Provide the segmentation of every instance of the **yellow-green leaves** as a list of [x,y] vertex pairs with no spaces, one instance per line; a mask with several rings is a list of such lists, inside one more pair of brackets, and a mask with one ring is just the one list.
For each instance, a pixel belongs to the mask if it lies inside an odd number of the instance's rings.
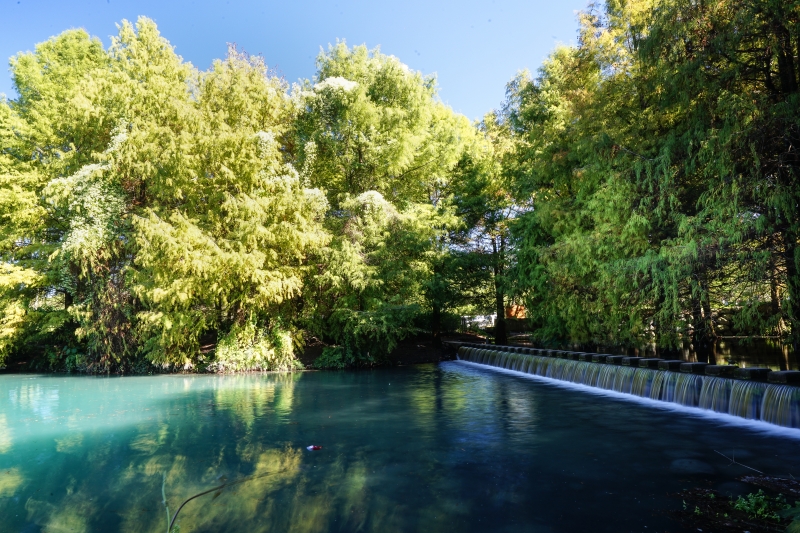
[[[302,271],[308,251],[325,244],[327,237],[320,226],[327,204],[319,191],[304,188],[295,169],[283,161],[280,142],[293,109],[282,82],[268,73],[262,61],[231,50],[227,60],[216,63],[210,72],[197,75],[198,86],[195,92],[187,84],[182,92],[166,96],[160,107],[171,112],[138,118],[135,132],[126,144],[126,161],[121,164],[124,173],[142,172],[141,161],[146,161],[153,174],[142,173],[141,180],[147,202],[133,215],[137,255],[130,268],[134,291],[144,306],[137,316],[147,352],[156,362],[181,363],[197,356],[203,337],[212,339],[248,324],[264,329],[277,317],[279,304],[302,295]],[[266,359],[251,368],[271,369]]]
[[431,279],[434,262],[444,253],[447,231],[458,224],[449,207],[449,186],[459,160],[476,139],[476,132],[469,122],[435,99],[435,80],[410,70],[396,58],[362,46],[350,48],[341,42],[319,55],[316,79],[294,89],[293,98],[298,111],[292,138],[296,163],[306,183],[324,190],[331,206],[324,223],[331,236],[330,245],[315,252],[313,260],[318,266],[308,274],[303,311],[304,322],[313,335],[340,346],[338,351],[354,361],[373,362],[413,329],[412,320],[431,303],[426,300],[425,284]]
[[349,48],[343,43],[339,43],[317,58],[319,68],[315,81],[295,90],[295,98],[300,109],[295,132],[299,166],[313,185],[326,189],[335,205],[346,194],[358,195],[369,190],[375,190],[394,203],[427,201],[431,187],[451,169],[460,155],[466,137],[472,133],[464,118],[457,116],[435,99],[435,80],[412,71],[395,57],[383,55],[377,50],[369,51],[363,46]]
[[[212,340],[247,323],[267,328],[280,303],[302,294],[302,270],[308,250],[325,244],[328,238],[320,223],[328,205],[323,193],[303,185],[296,171],[284,161],[284,139],[295,110],[283,81],[269,73],[262,60],[231,50],[228,57],[203,74],[177,56],[151,20],[141,18],[135,25],[123,20],[108,52],[82,31],[69,31],[11,60],[20,99],[0,104],[0,135],[5,149],[0,154],[0,254],[0,304],[6,309],[0,354],[21,334],[52,336],[55,322],[73,343],[79,338],[95,362],[104,366],[145,353],[158,363],[183,364],[197,359],[201,338]],[[48,320],[48,313],[65,314],[75,322]]]
[[58,367],[67,346],[85,370],[130,369],[146,360],[169,369],[209,364],[218,370],[289,369],[295,366],[294,346],[306,334],[355,349],[384,352],[409,331],[419,310],[427,305],[423,294],[436,260],[446,253],[447,230],[458,223],[450,206],[450,182],[465,150],[476,145],[475,128],[436,99],[434,80],[412,71],[392,56],[339,44],[319,56],[316,80],[291,89],[268,69],[263,59],[229,48],[228,56],[203,73],[182,59],[149,19],[122,22],[108,51],[81,30],[66,32],[11,60],[19,99],[0,103],[0,306],[6,310],[0,328],[0,360],[15,349],[48,350],[50,363]]

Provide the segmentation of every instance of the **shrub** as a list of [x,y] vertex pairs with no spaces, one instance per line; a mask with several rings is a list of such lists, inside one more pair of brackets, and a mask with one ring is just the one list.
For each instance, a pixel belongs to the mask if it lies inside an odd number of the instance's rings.
[[209,370],[220,372],[259,371],[288,371],[302,368],[302,364],[297,359],[294,354],[292,338],[291,334],[278,323],[267,329],[258,329],[253,321],[249,321],[242,326],[235,326],[217,344],[214,361],[208,366]]

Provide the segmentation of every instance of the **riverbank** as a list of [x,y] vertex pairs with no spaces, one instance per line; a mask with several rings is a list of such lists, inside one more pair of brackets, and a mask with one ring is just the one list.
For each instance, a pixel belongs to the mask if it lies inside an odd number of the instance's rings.
[[[407,338],[399,342],[397,347],[389,353],[384,363],[376,366],[403,366],[438,362],[456,359],[456,351],[447,345],[448,342],[481,343],[486,342],[483,338],[473,334],[449,334],[442,337],[439,344],[429,335],[425,334]],[[305,368],[313,368],[314,361],[321,355],[325,346],[321,343],[306,346],[303,352],[298,357]]]
[[[485,339],[473,334],[449,334],[442,337],[438,344],[430,335],[422,334],[399,341],[398,346],[383,360],[374,366],[392,367],[441,362],[456,359],[456,351],[448,346],[447,342],[484,343]],[[43,368],[44,361],[36,359],[30,359],[19,361],[13,361],[4,369],[0,369],[0,374],[33,373],[70,373],[63,369],[54,369]],[[314,369],[314,363],[321,354],[326,345],[320,343],[309,343],[297,357],[301,364],[303,369]],[[147,375],[157,373],[207,373],[197,368],[188,368],[182,371],[175,370],[169,371],[159,369],[143,362],[139,369],[131,372],[110,372],[116,375]],[[86,372],[71,372],[78,374],[86,374]],[[106,372],[95,372],[100,375]]]

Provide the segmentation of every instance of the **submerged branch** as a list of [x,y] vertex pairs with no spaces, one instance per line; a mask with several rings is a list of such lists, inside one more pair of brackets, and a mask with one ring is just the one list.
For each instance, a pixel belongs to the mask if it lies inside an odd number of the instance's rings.
[[[167,533],[170,533],[173,529],[176,520],[183,507],[190,501],[215,491],[219,493],[225,488],[231,486],[239,484],[256,479],[284,472],[286,469],[261,474],[249,476],[233,481],[223,483],[217,486],[189,497],[178,507],[175,514],[170,521],[169,512],[164,494],[164,486],[162,483],[162,495],[164,498],[164,504],[167,509],[167,519],[169,523]],[[164,485],[166,480],[166,474],[164,474]]]
[[728,457],[722,453],[716,450],[714,450],[716,454],[717,453],[732,462],[727,466],[730,466],[731,464],[735,464],[756,472],[763,475],[764,473],[758,470],[738,462],[733,458]]
[[168,505],[165,494],[166,472],[162,473],[162,502],[165,507],[166,511],[168,527],[167,533],[170,533],[172,526],[170,519],[170,513]]

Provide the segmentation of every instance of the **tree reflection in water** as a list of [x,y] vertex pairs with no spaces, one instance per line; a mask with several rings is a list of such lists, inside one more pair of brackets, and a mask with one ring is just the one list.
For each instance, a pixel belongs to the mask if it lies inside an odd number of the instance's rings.
[[[167,530],[160,494],[163,486],[170,510],[176,510],[185,499],[220,484],[221,479],[248,481],[227,487],[218,495],[192,501],[182,510],[177,522],[182,531],[236,530],[239,523],[242,531],[325,531],[331,528],[354,530],[402,525],[402,514],[412,511],[399,502],[375,491],[371,483],[392,482],[375,474],[374,453],[368,440],[369,421],[364,418],[366,433],[351,451],[328,440],[342,418],[359,417],[360,404],[338,402],[332,397],[343,384],[305,396],[301,406],[295,405],[295,388],[303,379],[303,374],[168,377],[114,379],[37,377],[34,386],[21,386],[7,375],[0,384],[20,399],[10,421],[0,417],[2,463],[19,465],[5,470],[0,480],[0,509],[4,516],[17,515],[19,501],[24,511],[17,524],[32,524],[48,531],[109,531],[142,532]],[[415,387],[403,391],[396,386],[401,401],[412,408],[421,427],[434,423],[436,400],[432,389],[433,371],[419,376]],[[325,440],[325,449],[313,457],[304,444]],[[430,500],[431,511],[414,509],[435,522],[437,499]],[[12,445],[12,427],[16,423],[20,439]]]
[[[181,532],[341,531],[428,532],[532,531],[541,528],[567,531],[679,530],[664,511],[674,504],[666,495],[682,490],[688,477],[713,487],[729,483],[742,474],[712,451],[736,448],[737,459],[747,452],[747,465],[772,474],[799,471],[795,440],[632,403],[475,368],[461,362],[408,368],[353,372],[218,376],[168,376],[115,378],[0,376],[0,401],[6,398],[0,419],[0,529],[17,532],[165,532],[168,528],[162,490],[171,514],[188,498],[229,481],[248,479],[187,503],[177,520]],[[694,474],[671,468],[688,462],[703,466]],[[320,451],[307,451],[310,444],[322,445]]]

